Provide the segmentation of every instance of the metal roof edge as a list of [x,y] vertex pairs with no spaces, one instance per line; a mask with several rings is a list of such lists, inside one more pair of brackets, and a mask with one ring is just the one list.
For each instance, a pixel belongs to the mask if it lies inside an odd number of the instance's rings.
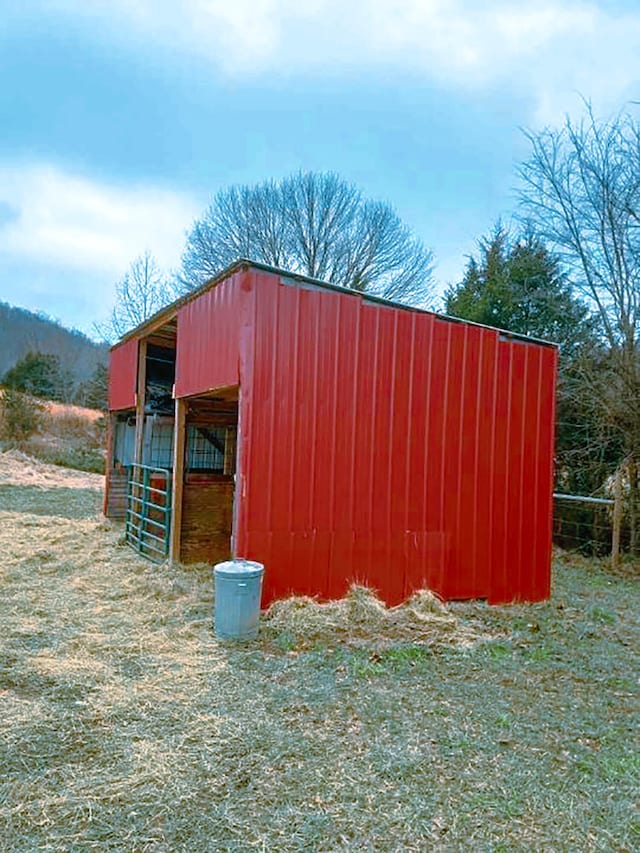
[[332,291],[359,298],[366,302],[407,311],[431,315],[442,321],[472,326],[493,331],[506,338],[554,348],[560,348],[557,343],[438,312],[424,308],[408,305],[383,297],[324,281],[246,258],[239,258],[215,276],[209,279],[197,288],[185,294],[121,337],[110,349],[136,337],[141,337],[145,330],[150,330],[172,318],[179,309],[242,269],[253,268],[277,275],[282,279],[309,284],[324,290]]
[[160,309],[149,318],[127,332],[122,336],[111,346],[110,350],[135,337],[141,337],[144,331],[157,327],[159,323],[165,322],[173,317],[180,308],[192,301],[241,269],[250,266],[255,266],[254,262],[244,259],[239,259],[211,278],[206,280],[203,284],[193,290],[186,293],[168,305]]

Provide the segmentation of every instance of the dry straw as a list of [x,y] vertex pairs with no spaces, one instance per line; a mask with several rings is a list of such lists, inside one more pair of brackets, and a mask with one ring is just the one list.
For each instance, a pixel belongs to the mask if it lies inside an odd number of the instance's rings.
[[[502,608],[473,604],[443,606],[430,592],[419,592],[400,607],[386,608],[370,590],[355,586],[343,600],[324,604],[302,597],[276,603],[264,614],[258,643],[219,643],[213,636],[211,567],[150,566],[121,544],[120,532],[93,514],[100,478],[88,476],[88,488],[69,489],[66,471],[58,471],[57,488],[24,485],[26,474],[54,476],[47,468],[5,453],[2,462],[17,486],[0,485],[0,851],[247,852],[483,850],[637,850],[637,797],[640,769],[633,746],[638,720],[637,649],[640,645],[635,584],[603,573],[592,560],[557,569],[554,599],[548,604]],[[23,472],[8,470],[23,461]]]
[[422,643],[468,643],[472,638],[469,629],[462,626],[441,601],[429,590],[415,592],[404,604],[389,608],[368,588],[354,584],[343,599],[322,603],[310,597],[294,597],[274,602],[264,615],[263,622],[267,635],[288,633],[295,648],[306,648],[319,644],[332,644],[337,641],[356,644],[368,641],[389,642],[406,641]]

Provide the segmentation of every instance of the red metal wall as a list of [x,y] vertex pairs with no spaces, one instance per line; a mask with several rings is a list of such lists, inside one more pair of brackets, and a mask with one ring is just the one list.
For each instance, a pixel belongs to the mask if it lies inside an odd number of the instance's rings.
[[216,388],[238,385],[239,380],[239,354],[242,342],[250,330],[249,324],[251,298],[249,274],[241,270],[179,309],[176,354],[176,396],[180,397],[200,394]]
[[491,603],[542,599],[549,594],[556,349],[505,338],[493,330],[364,301],[355,295],[333,292],[302,283],[283,283],[277,274],[252,269],[233,275],[179,310],[178,320],[176,391],[180,397],[240,383],[239,458],[235,525],[236,553],[266,564],[264,602],[295,592],[329,598],[341,596],[353,580],[372,585],[390,605],[400,601],[417,588],[427,586],[448,598],[486,597]]
[[138,339],[131,339],[113,348],[109,353],[108,405],[110,410],[121,410],[135,407],[135,400],[137,381],[138,357]]
[[[190,304],[190,332],[209,330],[208,339],[188,344],[201,360],[198,383],[181,379],[181,389],[232,383],[234,340],[240,340],[240,440],[238,513],[236,518],[237,554],[266,563],[264,602],[295,592],[330,598],[341,596],[353,580],[373,585],[390,605],[400,601],[416,588],[427,586],[448,598],[485,597],[494,602],[542,599],[549,591],[554,400],[556,349],[501,338],[496,331],[363,301],[358,297],[303,285],[281,284],[278,275],[253,270],[239,283],[242,295],[239,314],[232,299],[208,293],[206,317],[200,315],[202,297]],[[215,319],[215,305],[225,306]],[[231,332],[215,334],[223,326]]]

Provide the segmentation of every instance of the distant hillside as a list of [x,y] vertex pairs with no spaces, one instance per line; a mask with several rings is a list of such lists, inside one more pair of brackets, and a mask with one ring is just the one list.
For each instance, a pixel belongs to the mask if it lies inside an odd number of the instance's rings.
[[80,332],[68,329],[44,315],[38,314],[0,302],[0,377],[29,351],[37,351],[58,356],[62,368],[71,372],[78,383],[90,378],[99,363],[106,363],[106,346],[97,344]]

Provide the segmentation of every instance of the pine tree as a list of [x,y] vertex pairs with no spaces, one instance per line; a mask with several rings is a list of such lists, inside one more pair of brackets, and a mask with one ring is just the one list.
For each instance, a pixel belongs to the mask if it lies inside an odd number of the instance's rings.
[[36,396],[51,400],[69,400],[72,394],[73,380],[69,373],[61,368],[59,357],[53,354],[30,351],[5,373],[1,382],[4,386]]
[[499,223],[490,236],[479,242],[479,258],[470,257],[462,282],[448,290],[445,295],[445,309],[448,314],[498,328],[558,343],[564,359],[572,356],[588,342],[593,341],[595,325],[585,304],[574,297],[571,284],[561,268],[558,260],[534,234],[526,232],[513,238]]

